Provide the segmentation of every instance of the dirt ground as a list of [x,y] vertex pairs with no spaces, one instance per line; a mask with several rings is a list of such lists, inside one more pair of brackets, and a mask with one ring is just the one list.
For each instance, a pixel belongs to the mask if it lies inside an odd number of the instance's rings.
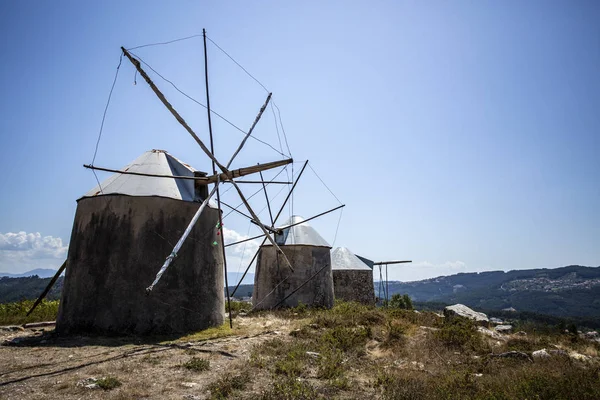
[[[241,370],[248,361],[252,347],[274,337],[287,338],[294,327],[293,322],[269,316],[237,317],[234,321],[234,329],[222,328],[182,337],[137,338],[133,337],[116,338],[79,336],[69,337],[57,337],[51,328],[32,330],[0,331],[0,399],[143,399],[204,399],[209,397],[207,386],[229,371]],[[210,361],[210,370],[199,372],[187,369],[182,365],[194,358],[202,358]],[[100,379],[106,377],[115,377],[122,385],[109,391],[93,386],[93,379]],[[251,390],[260,391],[261,379],[255,379]]]

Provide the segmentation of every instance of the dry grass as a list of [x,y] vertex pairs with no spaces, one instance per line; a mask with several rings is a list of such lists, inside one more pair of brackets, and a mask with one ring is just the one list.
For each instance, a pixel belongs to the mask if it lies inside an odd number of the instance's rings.
[[[65,399],[90,398],[129,399],[133,398],[164,399],[200,398],[205,399],[343,399],[366,398],[393,399],[564,399],[568,398],[589,399],[600,398],[598,345],[566,335],[530,334],[526,336],[508,335],[501,340],[481,335],[472,324],[461,320],[447,323],[433,313],[378,309],[351,303],[339,303],[331,310],[296,309],[237,316],[233,331],[228,324],[166,342],[146,340],[141,345],[134,341],[81,338],[64,340],[47,338],[48,342],[19,347],[0,346],[0,398]],[[541,360],[500,358],[489,355],[513,350],[528,353],[542,348],[564,350],[564,354]],[[89,389],[76,385],[80,381],[91,376],[115,378],[121,385],[106,391]],[[573,351],[592,356],[588,361],[574,361],[566,354]]]

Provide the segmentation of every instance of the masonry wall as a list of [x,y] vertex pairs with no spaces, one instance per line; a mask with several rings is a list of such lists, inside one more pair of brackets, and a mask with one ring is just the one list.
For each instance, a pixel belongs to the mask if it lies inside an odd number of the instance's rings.
[[[253,304],[256,309],[264,309],[292,307],[298,306],[300,302],[311,307],[319,307],[332,308],[334,299],[333,292],[333,282],[331,266],[330,248],[300,245],[281,246],[282,251],[286,254],[295,271],[291,271],[281,256],[277,256],[275,246],[263,246],[259,251],[255,276]],[[281,301],[315,274],[321,270],[316,276],[286,300],[282,302]]]
[[371,305],[375,305],[375,299],[373,279],[373,275],[372,270],[355,270],[338,269],[333,270],[334,292],[335,298],[347,301],[353,301]]
[[184,332],[203,329],[223,324],[224,305],[222,255],[220,244],[213,247],[212,242],[217,239],[215,227],[218,220],[218,211],[207,206],[178,255],[149,296],[146,290],[201,204],[160,197],[136,197],[120,195],[107,195],[80,199],[78,203],[69,249],[65,279],[56,326],[57,332],[62,334],[84,332],[111,334],[150,334]]

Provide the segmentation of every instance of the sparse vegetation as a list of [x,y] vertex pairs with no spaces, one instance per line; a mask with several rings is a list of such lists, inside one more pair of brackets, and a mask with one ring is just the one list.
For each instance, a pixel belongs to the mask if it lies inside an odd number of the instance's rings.
[[199,372],[206,371],[210,369],[210,364],[209,360],[201,358],[193,357],[191,359],[181,365],[187,369],[195,372]]
[[216,400],[223,400],[228,398],[236,392],[243,390],[250,381],[250,373],[246,370],[238,374],[228,373],[209,385],[208,389],[211,395],[211,399]]
[[[114,391],[114,398],[133,398],[148,397],[149,391],[135,379],[140,370],[158,380],[166,389],[157,396],[180,398],[183,394],[208,396],[212,399],[327,399],[331,398],[430,399],[600,399],[600,343],[594,342],[554,326],[548,331],[534,330],[522,333],[486,336],[469,320],[454,318],[448,321],[432,312],[419,312],[397,308],[377,308],[354,303],[336,302],[334,307],[328,310],[305,307],[267,312],[250,313],[230,329],[227,324],[180,338],[174,342],[186,342],[185,346],[160,346],[156,349],[148,348],[138,357],[128,357],[111,366],[111,373],[127,374],[127,386]],[[62,384],[53,386],[60,396],[77,399],[85,388]],[[547,349],[547,355],[541,358],[532,356],[533,351]],[[88,370],[89,376],[103,376],[108,369],[102,368],[99,372]],[[511,351],[519,352],[519,358],[498,356]],[[4,369],[18,371],[14,364],[7,364]],[[199,351],[213,354],[204,358],[198,357]],[[172,374],[160,374],[169,367]],[[63,352],[59,359],[70,359]],[[82,355],[75,352],[73,362]],[[4,351],[9,352],[8,346],[1,346]],[[23,372],[31,375],[31,369]]]
[[316,390],[309,383],[291,378],[280,381],[275,381],[270,389],[262,393],[261,400],[314,400],[319,398]]
[[221,326],[208,328],[204,330],[179,338],[177,341],[182,342],[196,341],[200,341],[225,337],[233,335],[241,332],[230,329],[229,322],[224,322]]
[[[250,302],[242,301],[232,301],[234,300],[230,301],[230,307],[232,315],[233,316],[237,315],[241,312],[247,313],[252,309],[252,305]],[[225,302],[225,312],[229,311],[228,310],[227,302]]]
[[121,386],[122,384],[117,378],[110,376],[106,377],[104,377],[97,380],[96,383],[101,389],[108,391]]

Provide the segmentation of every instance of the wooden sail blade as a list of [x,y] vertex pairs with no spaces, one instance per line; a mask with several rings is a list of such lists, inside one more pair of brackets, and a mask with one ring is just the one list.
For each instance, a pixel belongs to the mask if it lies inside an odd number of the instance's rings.
[[236,157],[242,149],[245,144],[247,140],[250,136],[265,110],[271,98],[272,94],[273,93],[269,93],[267,98],[264,104],[261,108],[250,129],[247,133],[242,141],[232,156],[226,167],[228,170],[229,168]]
[[130,61],[145,80],[163,104],[176,119],[188,132],[192,136],[202,149],[204,152],[220,169],[225,170],[225,166],[221,165],[212,153],[195,133],[183,118],[173,107],[147,74],[142,68],[139,60],[135,59],[124,47],[121,47],[123,53]]

